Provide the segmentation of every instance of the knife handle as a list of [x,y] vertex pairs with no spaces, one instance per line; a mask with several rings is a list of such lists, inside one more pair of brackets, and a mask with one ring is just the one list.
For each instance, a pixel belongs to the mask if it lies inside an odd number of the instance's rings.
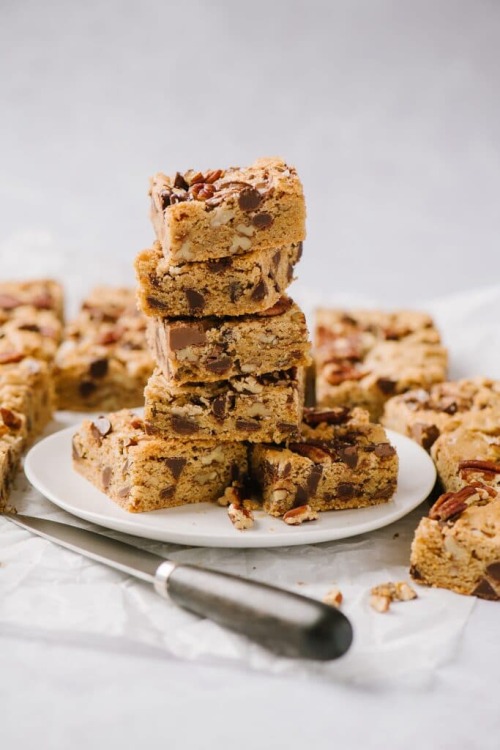
[[312,659],[325,661],[340,657],[349,649],[353,636],[351,624],[345,615],[335,608],[286,590],[233,575],[185,564],[177,564],[163,579],[163,585],[170,598],[185,609],[212,620],[223,626],[246,636],[274,653],[288,657]]

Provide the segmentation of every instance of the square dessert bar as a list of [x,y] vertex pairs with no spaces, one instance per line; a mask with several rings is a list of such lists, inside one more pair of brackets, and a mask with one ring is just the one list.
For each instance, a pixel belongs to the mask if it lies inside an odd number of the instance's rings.
[[155,243],[153,248],[140,252],[134,261],[138,283],[138,302],[142,311],[148,316],[173,317],[191,316],[195,317],[228,315],[234,316],[257,313],[276,304],[293,279],[294,267],[301,257],[302,242],[275,248],[272,253],[260,249],[244,255],[197,263],[170,264],[163,256],[159,243]]
[[146,427],[149,431],[186,439],[197,440],[216,439],[220,441],[280,442],[290,439],[297,434],[302,415],[304,391],[304,368],[292,368],[286,371],[278,371],[262,375],[249,375],[218,382],[172,385],[160,370],[156,370],[148,382],[145,391],[145,417]]
[[421,520],[416,530],[411,550],[411,576],[420,584],[445,588],[461,594],[472,595],[491,600],[500,600],[500,497],[492,488],[479,485],[464,485],[459,491],[446,493],[439,498],[430,510],[429,515]]
[[428,450],[443,431],[448,431],[454,429],[467,420],[469,416],[494,408],[500,409],[500,382],[484,378],[473,378],[435,384],[428,390],[418,389],[393,397],[386,402],[381,422],[386,427],[395,430],[412,438]]
[[26,447],[36,437],[40,435],[51,419],[55,406],[54,390],[50,367],[47,363],[36,359],[26,358],[18,363],[7,364],[0,366],[0,411],[2,415],[1,423],[12,426],[12,420],[9,416],[9,410],[15,413],[15,421],[21,418],[22,424],[17,433],[22,439],[22,448]]
[[398,470],[398,458],[381,425],[370,423],[366,410],[338,407],[330,409],[308,408],[304,410],[304,419],[299,437],[285,446],[257,445],[251,447],[251,475],[262,491],[265,510],[272,515],[281,516],[292,509],[307,504],[314,511],[336,510],[365,507],[388,502],[396,491]]
[[234,318],[170,319],[152,318],[148,319],[148,339],[151,350],[159,367],[170,382],[178,384],[190,382],[210,382],[248,374],[260,374],[277,370],[284,370],[310,363],[308,333],[304,314],[290,298],[284,296],[273,307],[252,316],[242,316]]
[[325,406],[360,406],[367,409],[374,420],[380,419],[385,402],[392,396],[417,387],[425,388],[445,379],[447,366],[447,352],[441,344],[439,334],[429,316],[424,313],[409,311],[387,312],[382,311],[321,309],[317,313],[315,337],[316,393],[318,404]]
[[[15,477],[19,468],[22,450],[22,438],[9,438],[4,435],[0,440],[0,512],[7,512],[12,509],[9,507],[8,500]],[[2,424],[0,421],[0,433],[2,429]]]
[[82,411],[117,409],[142,405],[144,387],[154,367],[146,342],[146,320],[136,307],[134,290],[129,288],[97,287],[84,302],[77,318],[66,327],[64,340],[57,353],[55,361],[55,376],[58,404],[59,408]]
[[143,420],[129,410],[122,410],[84,422],[73,437],[73,463],[75,470],[129,512],[141,512],[167,508],[189,503],[216,501],[232,483],[247,473],[247,447],[241,443],[197,442],[180,441],[149,434],[145,431]]
[[152,221],[158,239],[161,243],[166,260],[173,264],[203,261],[259,250],[266,250],[273,254],[273,248],[302,241],[305,237],[305,204],[302,187],[295,169],[277,158],[259,159],[250,167],[212,170],[203,173],[193,170],[170,177],[158,172],[151,180],[150,187]]
[[53,359],[62,335],[63,298],[61,286],[57,282],[50,280],[37,280],[24,282],[0,282],[0,364],[17,362],[27,355],[48,361]]
[[454,430],[442,433],[431,448],[431,455],[435,463],[440,481],[446,491],[455,492],[467,485],[478,483],[500,491],[500,410],[487,409],[476,414],[469,414],[464,423]]

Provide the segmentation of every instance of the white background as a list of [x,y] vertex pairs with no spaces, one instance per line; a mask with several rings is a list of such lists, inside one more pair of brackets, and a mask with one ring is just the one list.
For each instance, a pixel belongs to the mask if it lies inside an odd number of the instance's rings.
[[[153,171],[244,164],[258,156],[280,154],[299,168],[308,200],[308,238],[299,272],[301,289],[315,289],[332,301],[345,292],[389,304],[407,304],[497,282],[499,272],[500,194],[500,5],[493,2],[369,2],[145,2],[0,0],[0,276],[24,276],[43,259],[48,273],[58,273],[73,293],[92,283],[132,281],[132,257],[153,238],[147,217],[146,180]],[[133,656],[60,643],[5,637],[0,641],[0,739],[4,748],[155,747],[164,742],[175,748],[227,747],[410,748],[422,743],[434,749],[498,747],[497,697],[482,691],[482,676],[491,669],[489,648],[498,641],[490,604],[488,614],[467,630],[456,661],[440,669],[433,684],[419,690],[374,690],[272,677],[219,668],[188,665],[142,651]]]

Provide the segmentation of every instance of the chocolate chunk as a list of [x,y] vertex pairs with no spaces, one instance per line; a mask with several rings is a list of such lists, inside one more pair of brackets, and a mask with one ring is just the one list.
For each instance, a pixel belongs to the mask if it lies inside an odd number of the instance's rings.
[[500,582],[500,561],[498,561],[490,564],[487,568],[487,572],[490,577],[494,580]]
[[175,485],[173,485],[162,488],[159,493],[160,499],[164,500],[168,499],[172,497],[175,491]]
[[126,486],[119,490],[117,494],[120,498],[124,499],[128,497],[130,493],[130,486]]
[[262,196],[255,188],[251,187],[247,187],[242,190],[239,195],[238,200],[238,205],[242,211],[252,211],[258,208],[262,200]]
[[495,601],[500,599],[500,595],[499,595],[488,581],[488,580],[483,578],[476,586],[471,594],[484,599]]
[[344,463],[350,468],[355,468],[357,464],[358,460],[358,451],[356,446],[350,446],[339,450],[339,456],[340,460]]
[[259,430],[261,426],[258,422],[253,420],[242,418],[236,418],[236,429],[242,431],[254,432]]
[[102,481],[102,485],[105,491],[108,489],[111,479],[113,471],[111,467],[109,466],[108,466],[103,469],[101,477]]
[[274,267],[276,271],[281,261],[281,251],[279,250],[274,253],[272,260],[272,263]]
[[173,431],[179,434],[186,435],[195,433],[199,431],[199,426],[194,422],[188,418],[183,416],[177,415],[172,415],[171,420],[171,424]]
[[177,172],[174,179],[173,185],[174,187],[179,189],[188,190],[189,186],[188,182],[185,179],[179,172]]
[[378,457],[386,457],[394,455],[396,451],[393,446],[388,443],[380,443],[375,446],[375,455]]
[[5,426],[11,430],[18,430],[22,426],[22,422],[21,418],[8,408],[4,407],[0,407],[0,416]]
[[396,382],[388,378],[377,378],[376,384],[381,392],[385,395],[390,395],[394,394],[396,387]]
[[274,218],[268,213],[261,213],[255,215],[252,219],[252,223],[256,228],[263,229],[268,228],[274,223]]
[[423,580],[423,576],[415,565],[410,566],[410,573],[411,577],[415,580]]
[[233,363],[232,358],[226,355],[221,355],[221,356],[212,358],[208,358],[205,364],[206,369],[215,374],[222,374],[228,371]]
[[298,429],[296,424],[292,423],[282,422],[278,422],[277,427],[280,432],[287,433],[293,433],[297,432]]
[[294,269],[294,265],[290,263],[289,262],[287,269],[287,280],[290,284],[293,279]]
[[0,294],[0,308],[5,310],[9,310],[14,309],[21,305],[22,301],[15,297],[11,295],[7,294]]
[[396,481],[391,481],[386,485],[376,491],[373,495],[373,499],[388,499],[392,497],[396,489]]
[[216,397],[212,403],[212,411],[216,419],[223,421],[226,411],[226,398],[224,394]]
[[163,302],[153,297],[149,296],[147,298],[147,302],[149,306],[155,309],[163,310],[167,309],[167,305]]
[[286,478],[291,474],[292,466],[291,462],[287,461],[284,465],[279,474],[280,478]]
[[294,507],[299,507],[307,503],[309,499],[309,494],[306,488],[299,486],[296,491],[294,501]]
[[172,193],[170,189],[166,189],[161,191],[160,190],[159,197],[162,210],[164,210],[170,205]]
[[187,462],[187,459],[183,457],[169,457],[164,459],[165,464],[167,465],[171,472],[175,480],[178,480]]
[[110,420],[103,416],[100,416],[92,422],[92,431],[97,433],[100,437],[104,437],[109,434],[112,430],[112,426]]
[[228,289],[230,300],[233,304],[242,296],[243,292],[243,288],[240,282],[231,282]]
[[80,395],[84,398],[88,397],[97,390],[97,385],[91,381],[84,380],[80,383],[78,388]]
[[209,269],[212,273],[218,274],[233,266],[233,262],[232,258],[228,257],[224,257],[217,259],[212,259],[207,261],[207,265]]
[[168,345],[173,352],[191,346],[203,346],[206,342],[206,334],[202,326],[195,324],[191,325],[184,324],[174,325],[168,327]]
[[351,483],[347,482],[339,483],[337,488],[337,492],[338,498],[344,500],[351,499],[355,494],[355,485]]
[[311,467],[309,475],[306,482],[308,491],[311,496],[315,496],[323,471],[323,466],[320,464],[316,464]]
[[201,293],[194,289],[190,288],[185,289],[185,293],[188,303],[191,312],[202,311],[205,305],[205,297]]
[[429,450],[440,434],[440,431],[437,426],[431,424],[427,425],[423,423],[415,423],[410,430],[411,437],[421,445],[424,449]]
[[266,297],[268,290],[266,285],[264,281],[260,280],[254,289],[251,295],[251,299],[254,301],[262,301]]
[[92,361],[89,367],[89,373],[91,377],[95,378],[99,378],[103,377],[107,374],[109,367],[109,362],[107,358],[100,358]]
[[236,482],[239,480],[240,476],[240,469],[238,464],[234,462],[233,462],[230,467],[230,477],[231,483]]
[[301,240],[298,244],[297,262],[300,261],[301,258],[303,253],[303,243]]

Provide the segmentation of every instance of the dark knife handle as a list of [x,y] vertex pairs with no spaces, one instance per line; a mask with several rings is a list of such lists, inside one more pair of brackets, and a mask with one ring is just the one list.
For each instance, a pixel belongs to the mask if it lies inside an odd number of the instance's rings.
[[340,657],[349,649],[353,636],[351,624],[344,614],[335,608],[316,601],[279,588],[236,576],[190,565],[178,564],[170,573],[166,581],[166,589],[172,600],[185,609],[212,620],[223,626],[246,636],[274,653],[288,657],[312,659],[325,661]]

